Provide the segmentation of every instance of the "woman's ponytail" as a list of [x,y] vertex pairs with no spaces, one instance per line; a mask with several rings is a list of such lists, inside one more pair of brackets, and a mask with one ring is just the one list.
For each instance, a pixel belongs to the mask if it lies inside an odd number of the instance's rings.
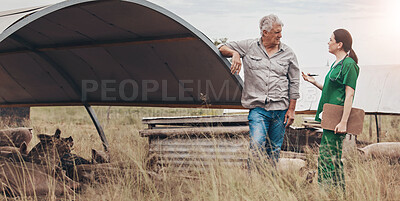
[[356,54],[352,48],[351,48],[349,52],[349,57],[351,57],[358,65],[358,58]]

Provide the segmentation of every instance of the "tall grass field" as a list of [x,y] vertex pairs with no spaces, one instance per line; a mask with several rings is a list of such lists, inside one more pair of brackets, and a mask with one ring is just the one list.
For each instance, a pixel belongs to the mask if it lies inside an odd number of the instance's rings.
[[[400,165],[384,159],[363,159],[356,150],[350,153],[344,162],[345,167],[346,193],[338,192],[320,187],[316,181],[316,175],[312,184],[306,181],[307,171],[316,171],[317,163],[316,158],[310,157],[305,171],[280,173],[268,165],[263,165],[260,170],[250,173],[245,168],[224,166],[221,162],[209,167],[200,167],[196,170],[189,172],[184,170],[162,171],[157,174],[151,173],[147,167],[149,146],[148,139],[140,136],[138,131],[147,128],[141,121],[143,117],[187,116],[222,115],[223,110],[203,109],[188,109],[125,107],[116,107],[93,107],[102,125],[110,146],[109,149],[112,162],[130,164],[128,168],[118,174],[110,175],[105,183],[93,183],[85,187],[81,192],[71,195],[58,198],[50,195],[46,197],[21,197],[16,200],[102,200],[106,201],[135,200],[245,200],[365,200],[400,200]],[[25,124],[33,129],[34,135],[44,133],[52,135],[57,128],[62,130],[61,137],[67,137],[72,136],[74,143],[73,153],[89,159],[91,155],[91,149],[103,150],[100,138],[89,116],[84,107],[32,107],[30,121]],[[400,141],[400,118],[396,116],[382,116],[381,141]],[[365,119],[364,132],[357,138],[364,141],[376,142],[375,119],[372,125],[372,135],[369,134],[371,118],[367,115]],[[28,147],[28,151],[39,141],[35,135]],[[302,121],[302,115],[296,115],[295,126],[300,126]],[[15,198],[8,198],[0,195],[0,200],[12,200]]]

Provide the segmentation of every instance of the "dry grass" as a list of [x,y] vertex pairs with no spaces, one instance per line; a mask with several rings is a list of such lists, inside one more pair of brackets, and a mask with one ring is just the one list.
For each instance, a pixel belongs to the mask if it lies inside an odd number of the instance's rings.
[[[149,176],[146,169],[148,145],[147,139],[140,137],[138,131],[145,127],[141,123],[141,117],[162,116],[220,115],[222,110],[196,109],[134,108],[130,107],[111,107],[109,119],[107,119],[108,107],[94,107],[102,124],[110,145],[111,160],[128,163],[132,167],[119,174],[108,177],[109,181],[104,184],[95,183],[90,185],[82,192],[75,195],[77,200],[400,200],[400,164],[392,164],[384,160],[362,160],[355,152],[345,163],[346,185],[346,194],[337,194],[320,188],[315,181],[310,184],[305,182],[305,172],[300,173],[278,174],[268,166],[264,166],[260,172],[255,172],[249,175],[247,170],[240,168],[232,168],[217,164],[209,169],[198,168],[198,170],[190,173],[165,170],[156,176]],[[35,134],[44,133],[53,134],[56,128],[61,128],[63,137],[73,136],[74,141],[74,152],[86,158],[90,158],[91,148],[102,150],[101,141],[88,115],[83,107],[54,107],[50,108],[32,108],[30,126],[34,128]],[[391,117],[391,119],[384,117],[382,129],[389,130],[390,135],[386,135],[384,141],[392,141],[400,138],[397,134],[399,130],[398,118]],[[309,170],[315,170],[316,164],[315,159],[309,163]],[[28,148],[32,148],[39,141],[35,137]],[[22,198],[22,200],[39,200],[42,198]],[[60,200],[72,200],[72,198],[64,198]],[[7,199],[1,195],[0,199]],[[296,119],[296,124],[301,120]],[[47,198],[52,201],[55,198]]]

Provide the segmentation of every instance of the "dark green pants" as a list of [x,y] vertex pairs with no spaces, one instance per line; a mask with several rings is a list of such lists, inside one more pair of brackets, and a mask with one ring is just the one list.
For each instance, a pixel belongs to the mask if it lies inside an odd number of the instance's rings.
[[345,188],[345,181],[344,177],[343,164],[341,160],[343,139],[345,138],[346,134],[336,134],[332,131],[324,129],[320,147],[319,151],[318,166],[318,180],[319,184],[323,185],[340,187],[344,192]]

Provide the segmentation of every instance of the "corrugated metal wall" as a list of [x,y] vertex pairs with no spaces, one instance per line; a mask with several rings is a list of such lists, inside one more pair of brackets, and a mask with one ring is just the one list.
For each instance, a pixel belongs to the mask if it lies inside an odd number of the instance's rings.
[[245,166],[247,162],[249,140],[243,137],[241,138],[179,138],[167,138],[163,139],[157,138],[150,139],[149,150],[149,155],[156,158],[157,165],[162,166],[172,165],[181,167],[200,166],[207,166],[218,163],[219,164],[223,164],[231,166]]

